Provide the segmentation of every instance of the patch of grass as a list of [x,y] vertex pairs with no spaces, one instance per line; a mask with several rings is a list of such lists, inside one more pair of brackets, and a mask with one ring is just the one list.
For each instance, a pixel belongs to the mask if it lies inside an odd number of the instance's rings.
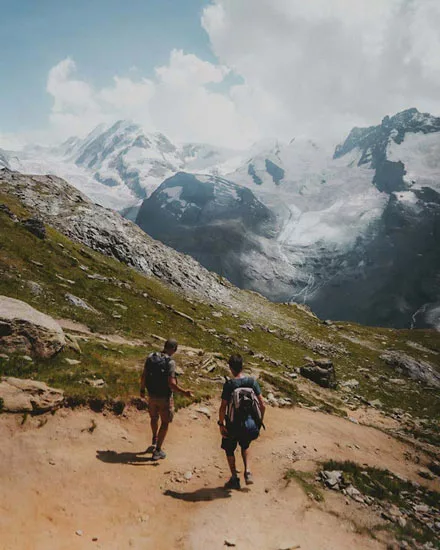
[[289,483],[293,480],[299,484],[302,488],[306,494],[308,496],[316,501],[321,502],[324,500],[323,494],[314,480],[316,474],[312,472],[306,472],[298,471],[293,469],[289,469],[284,475],[284,479]]
[[[402,509],[409,509],[409,503],[414,502],[427,505],[440,513],[440,493],[399,478],[387,470],[371,467],[362,466],[350,461],[341,462],[341,461],[330,460],[322,464],[323,470],[339,470],[343,472],[345,481],[352,484],[363,494],[374,498],[380,501],[391,503]],[[430,541],[440,547],[440,542],[431,529],[414,518],[410,518],[404,527],[393,523],[385,528],[393,530],[399,538],[410,541],[414,539],[422,543]]]

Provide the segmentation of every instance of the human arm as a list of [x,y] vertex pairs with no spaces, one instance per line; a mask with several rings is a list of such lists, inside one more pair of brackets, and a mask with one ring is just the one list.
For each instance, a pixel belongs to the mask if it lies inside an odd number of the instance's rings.
[[256,397],[258,398],[261,414],[261,421],[263,422],[264,417],[266,409],[265,403],[261,393]]
[[227,409],[228,401],[222,398],[219,410],[219,415],[218,424],[220,428],[220,431],[223,436],[227,435],[227,430],[225,424],[226,411]]
[[141,377],[140,386],[140,395],[143,399],[145,396],[146,380],[145,369],[144,367],[144,369]]
[[193,397],[193,392],[189,390],[186,390],[182,388],[178,385],[176,377],[172,375],[168,377],[168,384],[171,391],[174,392],[180,393],[186,396],[187,397]]

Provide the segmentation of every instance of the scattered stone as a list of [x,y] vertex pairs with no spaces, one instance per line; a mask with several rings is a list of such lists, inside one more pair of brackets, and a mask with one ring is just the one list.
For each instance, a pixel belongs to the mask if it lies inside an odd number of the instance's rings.
[[30,356],[26,355],[24,355],[20,358],[23,358],[21,359],[27,362],[32,362],[33,360]]
[[9,356],[6,354],[0,353],[0,359],[7,361],[9,360]]
[[277,407],[278,407],[278,400],[277,400],[272,392],[269,392],[267,396],[267,402],[271,405]]
[[344,484],[343,479],[343,475],[342,471],[333,470],[335,471],[321,471],[320,475],[325,485],[331,489],[335,490],[339,490]]
[[216,318],[220,318],[224,316],[223,315],[221,312],[217,311],[213,311],[211,315]]
[[225,539],[224,544],[226,546],[230,547],[234,547],[236,546],[236,542],[234,540],[230,539]]
[[76,533],[75,534],[78,536],[83,536],[83,532],[82,530],[78,530],[74,532]]
[[4,213],[5,214],[11,219],[16,222],[17,220],[18,222],[18,217],[12,212],[8,206],[4,204],[0,204],[0,212]]
[[42,358],[50,358],[61,350],[66,344],[65,336],[61,327],[54,319],[38,311],[26,303],[9,297],[0,296],[0,352],[32,354]]
[[92,280],[98,280],[104,282],[108,280],[108,278],[102,275],[98,274],[94,273],[96,274],[88,274],[87,277]]
[[403,374],[414,380],[418,380],[440,389],[440,373],[435,370],[429,363],[425,361],[417,360],[410,356],[399,352],[387,352],[379,357],[387,363],[387,364]]
[[243,330],[253,331],[254,329],[253,325],[249,323],[244,323],[246,324],[240,325],[240,328],[245,329]]
[[73,359],[67,358],[65,358],[64,361],[68,364],[72,366],[78,365],[81,364],[81,361]]
[[359,381],[355,379],[350,379],[350,380],[342,382],[341,385],[342,387],[353,388],[359,386]]
[[35,296],[40,296],[43,292],[43,287],[39,284],[37,282],[31,281],[26,281],[26,285],[27,285],[31,293]]
[[2,377],[0,383],[0,397],[3,401],[3,411],[12,413],[31,412],[38,413],[55,410],[63,404],[64,400],[64,392],[60,390],[49,387],[45,383],[27,379],[21,379],[10,377]]
[[37,237],[42,240],[46,238],[46,229],[43,222],[39,219],[35,218],[28,218],[30,219],[22,220],[20,223],[24,228]]
[[121,319],[122,317],[122,315],[114,312],[112,315],[113,318],[117,319]]
[[75,336],[71,334],[67,334],[65,335],[66,341],[66,346],[79,354],[82,354],[82,351]]
[[211,410],[206,407],[200,407],[196,409],[196,413],[197,412],[204,415],[209,419],[211,418]]
[[369,405],[375,408],[381,408],[383,407],[383,403],[379,400],[381,399],[376,399],[369,402]]
[[102,379],[86,379],[86,383],[91,386],[97,388],[101,388],[105,386],[106,384],[104,380]]
[[364,503],[364,499],[362,495],[359,490],[354,487],[354,486],[350,484],[345,489],[345,493],[351,498],[357,502],[362,503]]
[[69,285],[73,285],[76,284],[74,280],[72,280],[65,278],[58,274],[55,274],[56,278],[62,281],[71,284]]
[[92,312],[97,313],[97,310],[95,309],[80,298],[72,294],[68,293],[66,294],[65,295],[65,299],[72,305]]
[[418,471],[418,475],[423,478],[428,480],[432,480],[436,478],[435,477],[433,473],[430,470],[426,469],[421,469]]
[[184,479],[188,481],[192,479],[193,475],[194,474],[190,471],[186,471],[184,475]]
[[425,504],[415,504],[413,507],[416,512],[423,513],[428,513],[430,510],[429,506]]
[[403,386],[406,385],[406,381],[402,379],[398,379],[392,378],[393,379],[389,379],[388,381],[390,384]]
[[31,263],[38,267],[44,267],[44,265],[42,263],[37,261],[31,260]]

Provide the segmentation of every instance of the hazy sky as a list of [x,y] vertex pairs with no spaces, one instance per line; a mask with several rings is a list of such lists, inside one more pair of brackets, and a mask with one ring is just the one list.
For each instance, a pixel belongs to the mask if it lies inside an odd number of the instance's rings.
[[203,141],[234,147],[244,147],[261,138],[276,137],[286,140],[298,135],[341,140],[352,125],[378,124],[383,116],[412,106],[440,115],[440,0],[199,0],[0,0],[1,27],[0,40],[0,146],[12,146],[20,142],[55,142],[73,135],[83,135],[99,123],[128,117],[150,130],[160,130],[176,141]]

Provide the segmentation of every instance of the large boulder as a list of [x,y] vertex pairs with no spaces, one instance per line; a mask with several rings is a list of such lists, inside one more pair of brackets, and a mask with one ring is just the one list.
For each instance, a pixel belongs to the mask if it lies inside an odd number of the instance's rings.
[[4,296],[0,296],[0,352],[30,354],[42,358],[49,358],[61,350],[66,344],[64,333],[59,324],[49,316],[38,311],[26,303],[19,300]]
[[20,413],[24,412],[41,413],[54,410],[60,407],[64,401],[64,392],[60,390],[49,387],[45,383],[32,380],[9,377],[1,378],[0,385],[0,398],[2,401],[2,412]]
[[304,377],[314,382],[322,387],[334,389],[337,385],[335,371],[332,361],[328,359],[310,359],[310,362],[306,365],[300,368],[300,374]]
[[440,389],[440,373],[435,370],[428,362],[414,359],[414,358],[404,353],[398,352],[387,352],[381,355],[381,359],[398,372],[414,380],[420,381],[424,383]]

